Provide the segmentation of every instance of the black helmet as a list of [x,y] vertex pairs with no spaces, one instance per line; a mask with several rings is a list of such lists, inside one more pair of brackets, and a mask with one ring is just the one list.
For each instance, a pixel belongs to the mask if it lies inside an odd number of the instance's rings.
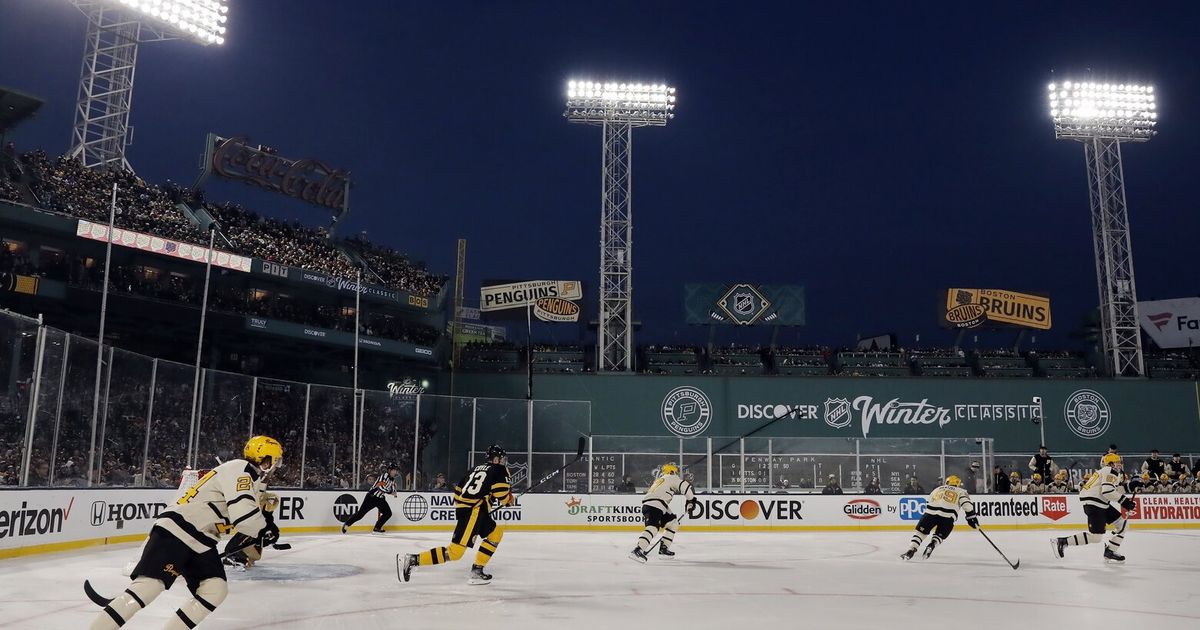
[[496,444],[489,447],[486,454],[487,460],[490,461],[497,457],[506,457],[507,453],[503,447],[497,444]]

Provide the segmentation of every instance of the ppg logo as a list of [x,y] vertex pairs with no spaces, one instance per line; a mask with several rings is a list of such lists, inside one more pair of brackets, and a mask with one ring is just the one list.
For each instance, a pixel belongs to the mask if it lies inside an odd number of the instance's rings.
[[899,500],[899,515],[902,520],[918,520],[924,515],[927,499],[919,497],[904,497]]

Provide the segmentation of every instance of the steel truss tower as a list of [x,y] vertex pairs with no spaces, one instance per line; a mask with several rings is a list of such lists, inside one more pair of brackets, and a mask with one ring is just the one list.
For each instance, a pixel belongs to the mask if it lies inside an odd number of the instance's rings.
[[1057,138],[1077,141],[1083,143],[1088,179],[1095,262],[1098,287],[1102,344],[1105,361],[1113,376],[1141,376],[1145,374],[1137,303],[1137,299],[1124,180],[1121,144],[1125,142],[1146,142],[1156,133],[1157,113],[1153,87],[1141,85],[1067,81],[1049,86],[1050,108]]
[[[69,156],[80,160],[86,168],[132,171],[124,152],[130,141],[130,112],[139,44],[179,38],[190,39],[204,45],[223,43],[225,13],[224,0],[209,2],[205,7],[191,6],[177,0],[159,3],[153,10],[145,7],[140,11],[134,6],[122,6],[113,0],[71,0],[88,17],[88,25]],[[125,1],[123,5],[137,5]]]
[[673,117],[675,89],[664,85],[579,82],[573,81],[568,84],[567,117],[569,121],[602,126],[599,313],[597,335],[597,371],[633,371],[632,264],[632,131],[634,127],[663,126]]

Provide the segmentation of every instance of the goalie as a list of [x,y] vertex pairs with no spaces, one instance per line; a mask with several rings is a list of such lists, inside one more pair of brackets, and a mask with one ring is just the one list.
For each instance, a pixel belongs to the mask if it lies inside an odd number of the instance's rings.
[[244,447],[244,459],[234,459],[221,464],[197,480],[153,525],[140,559],[131,574],[132,580],[125,592],[107,602],[93,593],[85,582],[89,597],[105,607],[90,625],[91,630],[112,630],[121,627],[166,590],[180,577],[184,578],[192,597],[186,600],[164,626],[168,630],[183,630],[195,627],[224,601],[228,590],[225,571],[215,547],[221,535],[235,529],[252,533],[259,547],[269,546],[278,540],[279,530],[264,514],[260,506],[260,478],[281,465],[283,451],[280,443],[268,436],[251,437]]
[[660,475],[647,491],[642,500],[642,512],[645,528],[638,540],[637,545],[630,554],[630,558],[643,564],[648,560],[647,553],[655,537],[662,531],[659,555],[668,558],[676,555],[670,548],[678,527],[678,517],[670,511],[670,503],[675,495],[680,494],[686,496],[685,509],[689,508],[697,501],[692,484],[679,476],[679,467],[671,461],[661,466]]

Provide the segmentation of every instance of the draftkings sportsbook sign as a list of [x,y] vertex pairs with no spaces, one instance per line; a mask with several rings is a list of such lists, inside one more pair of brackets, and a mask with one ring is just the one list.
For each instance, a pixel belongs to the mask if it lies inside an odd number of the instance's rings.
[[1011,326],[1047,330],[1051,328],[1050,298],[1046,296],[996,289],[948,288],[940,311],[940,326],[955,328],[965,328]]
[[582,298],[582,287],[580,281],[562,281],[538,280],[503,284],[484,284],[481,288],[480,311],[484,317],[524,319],[529,311],[529,316],[540,321],[551,322],[577,322],[581,311],[578,301]]

